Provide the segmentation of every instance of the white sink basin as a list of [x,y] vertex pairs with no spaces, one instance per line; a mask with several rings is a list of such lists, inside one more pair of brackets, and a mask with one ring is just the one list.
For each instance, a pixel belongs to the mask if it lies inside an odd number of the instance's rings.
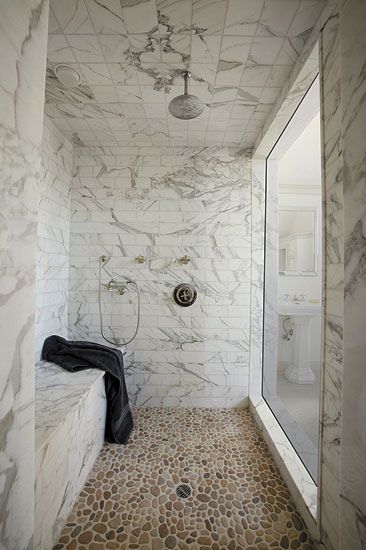
[[278,314],[290,317],[294,328],[294,336],[291,340],[291,359],[290,364],[285,371],[284,376],[290,381],[297,384],[314,384],[315,378],[310,366],[310,325],[313,318],[319,316],[321,312],[321,305],[304,302],[300,303],[290,302],[279,302],[278,307]]
[[321,304],[314,304],[306,302],[301,303],[289,302],[279,302],[278,307],[278,315],[295,316],[316,316],[320,315],[321,311]]

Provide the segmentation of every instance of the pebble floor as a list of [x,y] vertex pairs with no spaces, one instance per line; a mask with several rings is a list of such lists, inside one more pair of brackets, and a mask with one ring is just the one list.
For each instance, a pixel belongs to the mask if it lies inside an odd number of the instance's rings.
[[[153,550],[168,549],[193,550],[219,550],[314,549],[301,517],[297,511],[288,491],[248,410],[184,409],[165,409],[151,408],[134,410],[135,429],[127,446],[105,444],[97,460],[54,549],[80,550],[129,549]],[[181,482],[191,487],[191,495],[184,499],[177,496],[176,489]]]

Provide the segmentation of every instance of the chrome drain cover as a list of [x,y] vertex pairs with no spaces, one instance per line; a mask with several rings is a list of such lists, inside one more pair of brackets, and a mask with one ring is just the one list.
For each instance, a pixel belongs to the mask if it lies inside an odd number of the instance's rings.
[[197,296],[197,292],[193,286],[187,283],[183,283],[175,287],[173,294],[174,299],[177,304],[183,307],[188,307],[192,305],[196,300]]
[[192,492],[192,488],[187,484],[179,484],[176,489],[176,493],[179,498],[185,499],[189,497],[190,496]]

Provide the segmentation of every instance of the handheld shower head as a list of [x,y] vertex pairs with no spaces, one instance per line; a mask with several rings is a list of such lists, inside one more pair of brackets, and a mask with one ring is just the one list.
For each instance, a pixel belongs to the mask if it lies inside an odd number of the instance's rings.
[[[100,326],[101,334],[104,340],[113,345],[121,346],[122,345],[126,345],[133,341],[138,332],[140,323],[141,307],[141,300],[139,285],[131,279],[127,278],[123,281],[117,281],[112,278],[108,283],[102,283],[101,278],[102,274],[102,270],[107,262],[112,258],[107,256],[103,256],[99,258],[99,283],[98,300],[99,308]],[[102,289],[112,292],[114,291],[122,295],[126,292],[128,284],[134,286],[137,294],[137,318],[135,330],[131,338],[123,342],[113,337],[113,339],[109,339],[104,332],[102,308]],[[104,271],[108,274],[107,270]]]

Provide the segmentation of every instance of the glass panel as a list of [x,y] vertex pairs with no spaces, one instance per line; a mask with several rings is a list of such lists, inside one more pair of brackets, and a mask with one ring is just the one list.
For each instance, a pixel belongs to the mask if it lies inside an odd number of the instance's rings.
[[321,165],[319,84],[317,79],[308,91],[267,160],[266,205],[266,240],[263,355],[263,396],[312,477],[316,482],[318,465],[319,391],[321,348],[321,310],[322,288],[321,249]]

